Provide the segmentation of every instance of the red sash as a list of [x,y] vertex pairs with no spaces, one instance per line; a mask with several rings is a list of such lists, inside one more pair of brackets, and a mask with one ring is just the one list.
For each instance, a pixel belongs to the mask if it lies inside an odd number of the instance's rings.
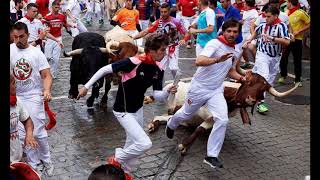
[[56,113],[52,112],[50,109],[47,101],[44,102],[44,107],[47,114],[49,118],[49,121],[47,125],[46,123],[45,129],[48,130],[52,129],[56,124]]
[[15,106],[16,104],[17,99],[16,96],[10,95],[10,106]]

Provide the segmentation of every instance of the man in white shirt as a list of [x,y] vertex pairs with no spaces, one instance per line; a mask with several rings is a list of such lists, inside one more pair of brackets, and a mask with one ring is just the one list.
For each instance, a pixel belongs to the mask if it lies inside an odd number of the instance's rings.
[[84,32],[88,32],[87,28],[85,26],[81,21],[80,15],[81,11],[79,2],[76,0],[70,0],[63,2],[65,3],[63,8],[65,11],[68,17],[67,21],[69,25],[70,24],[75,24],[76,26],[76,28],[70,28],[72,33],[73,38],[74,37],[78,35],[80,33]]
[[[244,42],[251,36],[250,29],[251,24],[257,19],[259,15],[257,10],[255,8],[255,0],[245,0],[245,4],[244,5],[245,9],[243,13],[242,22],[242,30],[243,42]],[[249,59],[245,58],[247,56],[244,56],[245,64],[241,67],[246,68],[250,68],[251,66],[250,62],[249,64]]]
[[222,163],[217,159],[223,144],[228,122],[228,110],[226,101],[224,97],[224,91],[223,82],[227,75],[236,80],[244,80],[244,77],[242,76],[236,71],[235,66],[240,55],[235,49],[236,39],[240,32],[240,23],[234,19],[228,19],[222,26],[222,30],[223,34],[216,39],[214,39],[208,42],[196,60],[196,65],[199,66],[191,82],[184,105],[169,119],[166,129],[166,134],[168,138],[172,139],[174,135],[174,131],[179,125],[182,122],[189,119],[197,110],[205,104],[210,112],[213,116],[215,121],[207,143],[207,155],[203,161],[213,168],[218,167],[222,168]]
[[47,37],[58,43],[61,48],[63,48],[63,45],[61,41],[53,36],[53,35],[45,31],[47,31],[43,25],[41,21],[35,18],[38,13],[38,8],[37,4],[33,3],[29,3],[27,6],[27,12],[25,16],[18,21],[21,22],[22,22],[27,25],[29,34],[28,43],[34,46],[40,47],[42,44],[42,40],[44,40],[46,36]]
[[[28,112],[27,112],[25,108],[20,101],[16,96],[16,84],[14,76],[10,73],[10,163],[17,162],[21,161],[23,150],[22,145],[29,146],[32,148],[36,148],[38,147],[38,143],[36,141],[33,136],[33,124]],[[19,135],[18,132],[18,123],[22,123],[25,129],[26,133],[26,137],[20,141]]]
[[[270,85],[273,85],[276,76],[279,72],[279,67],[282,51],[282,49],[290,44],[290,38],[289,40],[288,30],[287,26],[278,17],[280,11],[277,7],[269,6],[266,11],[266,23],[261,23],[256,29],[254,33],[252,33],[251,37],[245,42],[244,47],[246,47],[247,43],[256,38],[257,43],[257,47],[256,60],[255,64],[253,68],[253,72],[257,73],[264,77]],[[262,114],[268,111],[268,106],[263,100],[259,102],[257,107],[257,111]]]
[[[36,149],[25,148],[24,151],[27,156],[27,163],[40,173],[43,171],[43,165],[48,176],[52,176],[54,168],[51,159],[49,148],[47,131],[45,129],[45,119],[46,119],[44,107],[44,101],[50,101],[52,97],[51,96],[52,78],[49,65],[45,56],[38,48],[31,46],[28,42],[29,34],[27,25],[21,22],[17,22],[13,27],[13,32],[14,42],[10,46],[10,62],[12,63],[13,67],[11,71],[15,78],[16,82],[16,94],[26,108],[29,113],[34,125],[34,135],[40,147]],[[26,133],[25,132],[24,127],[19,125],[19,137],[24,139]]]
[[216,15],[213,9],[209,8],[209,1],[207,0],[200,0],[199,4],[201,12],[200,13],[194,21],[191,26],[189,30],[190,34],[192,34],[197,35],[196,44],[196,56],[198,56],[201,52],[207,43],[212,39],[216,38],[217,36],[216,19]]

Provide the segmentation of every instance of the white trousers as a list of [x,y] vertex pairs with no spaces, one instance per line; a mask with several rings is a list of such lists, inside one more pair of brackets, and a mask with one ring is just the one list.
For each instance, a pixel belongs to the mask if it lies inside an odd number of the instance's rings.
[[228,122],[228,113],[227,104],[223,94],[223,86],[215,90],[201,89],[197,88],[193,88],[191,83],[191,86],[189,90],[184,104],[172,117],[168,122],[167,126],[172,129],[176,129],[180,123],[191,118],[196,111],[200,109],[205,103],[209,111],[213,116],[215,121],[207,143],[207,156],[212,157],[218,157],[224,141],[225,135],[226,130]]
[[276,57],[271,57],[259,51],[257,51],[256,54],[256,59],[255,64],[252,71],[264,77],[270,85],[273,85],[274,81],[276,77],[279,72],[279,66],[281,57],[280,56]]
[[[127,31],[132,37],[139,33],[137,30],[127,30]],[[134,40],[135,44],[138,46],[142,46],[142,44],[143,38],[139,38],[141,39]]]
[[[60,54],[61,52],[61,48],[57,42],[53,40],[49,39],[47,39],[45,46],[45,55],[47,59],[50,59],[49,63],[51,68],[51,72],[53,76],[54,77],[58,76],[57,75],[59,63]],[[60,37],[56,38],[59,39],[61,42],[62,38]]]
[[[184,16],[181,15],[181,20],[183,24],[185,29],[188,30],[189,27],[195,19],[197,17],[193,16],[190,17]],[[194,36],[192,35],[189,41],[190,42],[191,42],[191,38]]]
[[84,17],[85,17],[87,21],[92,21],[95,17],[99,20],[103,19],[103,13],[102,9],[104,8],[102,8],[100,3],[95,3],[95,11],[93,11],[93,7],[94,3],[90,2],[92,3],[89,3],[89,7],[88,5],[86,6],[91,8],[87,8],[87,11]]
[[197,42],[196,47],[196,56],[198,57],[202,51],[203,49]]
[[[29,96],[27,97],[23,96],[19,96],[19,98],[26,109],[29,113],[31,118],[34,125],[34,129],[33,134],[39,144],[39,148],[35,149],[28,148],[24,148],[24,152],[26,153],[27,157],[27,163],[31,165],[34,169],[38,163],[39,164],[41,160],[47,163],[51,162],[51,158],[49,148],[47,131],[45,129],[45,119],[46,119],[43,100],[41,96],[37,95],[32,95],[34,96]],[[24,143],[25,135],[25,129],[22,123],[18,123],[18,127],[19,137],[22,144]]]
[[[82,23],[80,19],[79,18],[76,22],[77,27],[75,28],[70,28],[70,29],[72,33],[72,37],[74,37],[78,35],[80,33],[84,32],[88,32],[88,31],[84,24]],[[68,22],[69,23],[71,20],[68,21]]]
[[[280,71],[280,64],[281,56],[275,57],[271,57],[259,51],[257,51],[256,54],[256,58],[254,66],[252,70],[252,72],[256,73],[264,77],[268,83],[272,86],[274,85],[274,81],[277,75]],[[264,92],[264,97],[266,96],[266,92]]]
[[125,130],[126,134],[126,140],[125,144],[123,148],[116,148],[115,151],[115,157],[118,162],[123,166],[126,172],[130,172],[132,169],[138,157],[144,153],[152,147],[152,143],[150,139],[143,129],[144,122],[143,115],[143,107],[142,107],[135,113],[129,113],[112,111],[121,125]]
[[[144,30],[148,28],[149,26],[150,21],[148,20],[139,20],[139,25],[140,23],[141,30]],[[142,39],[141,37],[140,39]]]

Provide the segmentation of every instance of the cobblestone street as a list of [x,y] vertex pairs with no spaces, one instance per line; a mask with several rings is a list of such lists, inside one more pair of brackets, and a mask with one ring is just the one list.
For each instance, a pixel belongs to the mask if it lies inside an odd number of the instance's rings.
[[[164,129],[162,125],[157,132],[150,134],[153,146],[147,153],[140,157],[137,166],[133,173],[135,179],[171,179],[175,180],[182,179],[219,180],[285,180],[290,179],[303,180],[306,175],[310,175],[310,60],[303,60],[303,85],[286,98],[274,98],[268,94],[266,100],[269,105],[269,112],[265,115],[261,115],[255,111],[251,118],[252,125],[243,125],[239,113],[234,117],[230,119],[223,147],[219,156],[225,167],[220,169],[213,169],[203,163],[206,152],[206,147],[209,131],[196,140],[185,156],[181,156],[176,147],[186,136],[192,134],[193,128],[179,127],[172,141],[165,136]],[[106,157],[113,155],[115,148],[123,146],[125,141],[125,132],[112,113],[112,107],[116,93],[116,86],[113,86],[109,94],[108,111],[104,113],[98,106],[103,92],[100,93],[99,99],[95,101],[94,115],[88,115],[84,97],[76,102],[67,98],[68,94],[70,73],[69,69],[71,58],[61,58],[58,76],[54,81],[52,94],[54,98],[50,103],[52,110],[57,113],[57,126],[48,132],[52,159],[55,166],[54,177],[43,177],[44,180],[86,180],[94,168],[106,162]],[[190,79],[196,70],[194,62],[195,54],[194,46],[191,50],[181,47],[179,65],[185,79]],[[152,120],[154,116],[166,113],[165,105],[160,103],[144,105],[145,129],[147,131],[147,124]],[[283,91],[293,87],[293,77],[287,78],[287,84],[282,86],[276,85],[277,90]],[[66,52],[71,49],[72,37],[64,32],[64,43]],[[99,28],[95,25],[87,29],[103,34],[112,27],[108,25]],[[293,74],[292,56],[289,62],[289,73]],[[164,78],[167,82],[172,79],[171,74],[166,73]],[[151,88],[147,93],[151,94]]]

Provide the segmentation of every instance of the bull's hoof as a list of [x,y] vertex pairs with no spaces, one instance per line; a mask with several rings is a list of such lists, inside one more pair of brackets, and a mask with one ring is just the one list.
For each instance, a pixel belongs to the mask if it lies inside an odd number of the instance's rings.
[[144,104],[149,104],[154,102],[154,100],[153,96],[145,96],[144,99]]
[[174,115],[175,112],[173,111],[175,110],[169,109],[168,110],[168,115]]
[[69,99],[76,99],[76,97],[70,94],[68,96]]
[[187,152],[187,146],[186,148],[183,144],[179,144],[178,147],[179,152],[180,151],[182,155],[185,155]]
[[158,130],[159,129],[160,121],[158,120],[156,120],[154,121],[149,124],[148,125],[148,129],[149,133],[152,133]]
[[93,107],[94,99],[94,97],[90,97],[86,100],[86,104],[88,108],[89,108]]
[[70,57],[70,55],[68,55],[64,50],[63,53],[64,57]]
[[94,116],[94,109],[92,108],[88,108],[87,111],[88,114],[92,116],[93,114]]
[[101,102],[100,102],[100,108],[105,112],[107,112],[107,106],[108,108],[107,103]]

